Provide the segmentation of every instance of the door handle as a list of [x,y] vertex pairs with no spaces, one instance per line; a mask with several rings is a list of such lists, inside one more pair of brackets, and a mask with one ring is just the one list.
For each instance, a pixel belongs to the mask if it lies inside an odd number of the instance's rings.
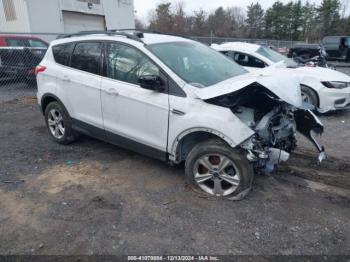
[[70,83],[68,82],[71,82],[70,78],[67,76],[63,76],[62,81]]
[[104,91],[109,95],[111,95],[118,96],[119,94],[116,89],[112,88],[108,89]]
[[179,116],[184,116],[186,113],[182,111],[176,109],[172,109],[171,112],[172,114],[181,115]]

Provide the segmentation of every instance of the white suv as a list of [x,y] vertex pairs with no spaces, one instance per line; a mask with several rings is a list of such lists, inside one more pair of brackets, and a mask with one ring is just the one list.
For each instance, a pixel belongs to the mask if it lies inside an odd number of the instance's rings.
[[282,160],[286,160],[296,144],[296,129],[310,139],[317,147],[323,160],[324,150],[312,136],[311,131],[322,133],[323,127],[319,120],[309,111],[301,109],[301,98],[299,84],[295,79],[287,76],[253,75],[223,55],[206,46],[194,41],[174,36],[135,32],[108,31],[78,33],[52,42],[45,57],[36,70],[38,85],[38,101],[43,112],[49,132],[55,141],[62,144],[72,143],[77,137],[77,133],[82,133],[124,147],[167,162],[178,164],[185,161],[185,170],[186,176],[191,185],[211,195],[239,199],[245,196],[251,187],[254,171],[270,172]]

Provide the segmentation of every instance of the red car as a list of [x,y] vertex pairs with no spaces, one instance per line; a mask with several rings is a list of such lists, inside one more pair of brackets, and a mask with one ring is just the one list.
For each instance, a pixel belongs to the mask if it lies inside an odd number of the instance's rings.
[[0,35],[0,85],[5,81],[18,81],[25,82],[29,84],[35,83],[35,68],[40,62],[44,56],[46,52],[49,45],[44,41],[36,37],[21,35]]
[[0,47],[31,47],[48,48],[49,44],[39,38],[31,36],[21,35],[0,35]]

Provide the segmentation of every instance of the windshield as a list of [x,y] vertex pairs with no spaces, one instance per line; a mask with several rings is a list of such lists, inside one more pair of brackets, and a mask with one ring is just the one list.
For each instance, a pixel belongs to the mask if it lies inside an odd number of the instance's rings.
[[169,43],[165,43],[149,45],[148,49],[154,54],[172,70],[181,78],[188,83],[201,88],[210,86],[236,76],[247,73],[248,71],[218,52],[202,44],[195,42],[173,42]]
[[277,63],[281,61],[284,61],[287,66],[287,67],[291,67],[294,68],[298,67],[297,63],[283,55],[269,48],[267,48],[262,46],[255,52],[265,57],[271,61],[275,63]]

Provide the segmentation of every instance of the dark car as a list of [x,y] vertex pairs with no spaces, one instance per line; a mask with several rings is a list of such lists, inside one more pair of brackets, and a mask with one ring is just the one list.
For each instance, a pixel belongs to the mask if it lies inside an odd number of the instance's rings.
[[47,50],[46,48],[17,47],[0,47],[0,83],[6,81],[21,81],[26,83],[31,84],[35,82],[35,68],[40,62],[43,58]]
[[320,54],[320,45],[318,44],[298,43],[300,44],[296,44],[291,48],[290,48],[287,56],[290,58],[300,57],[301,58],[306,60],[316,56],[319,56]]
[[40,62],[44,56],[48,47],[48,43],[36,37],[20,35],[0,35],[0,84],[5,81],[20,81],[32,84],[35,82],[35,68]]
[[350,62],[350,36],[327,36],[323,38],[322,43],[329,57],[329,59],[334,60],[342,60],[348,62]]

